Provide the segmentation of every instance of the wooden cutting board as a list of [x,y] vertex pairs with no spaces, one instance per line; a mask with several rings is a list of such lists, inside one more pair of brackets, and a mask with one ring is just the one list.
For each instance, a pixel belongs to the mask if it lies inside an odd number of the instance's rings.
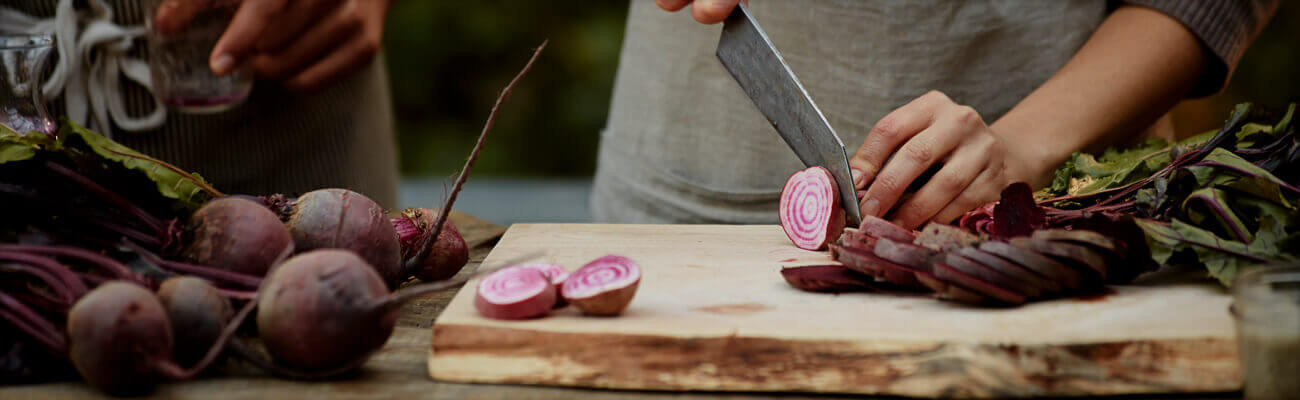
[[570,306],[544,318],[524,321],[498,321],[481,318],[473,307],[475,282],[465,285],[434,324],[429,373],[436,380],[662,390],[784,391],[975,397],[1094,395],[1133,393],[1230,391],[1239,389],[1242,381],[1227,294],[1218,286],[1202,283],[1112,287],[1114,293],[1097,299],[1048,301],[1007,309],[972,308],[923,297],[860,293],[834,295],[802,292],[789,287],[778,273],[781,267],[829,262],[829,253],[796,249],[776,226],[533,224],[513,225],[485,261],[486,266],[539,250],[547,252],[543,259],[574,269],[608,252],[630,257],[642,265],[643,277],[638,293],[623,316],[611,318],[583,317]]

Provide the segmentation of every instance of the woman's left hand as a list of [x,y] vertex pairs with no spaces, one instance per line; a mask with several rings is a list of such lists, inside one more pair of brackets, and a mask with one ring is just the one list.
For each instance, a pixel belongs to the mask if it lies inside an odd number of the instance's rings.
[[1002,188],[1014,181],[1026,169],[1017,163],[1008,144],[996,135],[973,108],[957,104],[939,91],[931,91],[892,112],[877,122],[850,161],[856,190],[867,190],[860,200],[862,215],[883,216],[899,202],[908,186],[937,162],[943,165],[917,192],[899,204],[891,219],[904,228],[913,229],[929,221],[949,222],[968,211],[997,198]]

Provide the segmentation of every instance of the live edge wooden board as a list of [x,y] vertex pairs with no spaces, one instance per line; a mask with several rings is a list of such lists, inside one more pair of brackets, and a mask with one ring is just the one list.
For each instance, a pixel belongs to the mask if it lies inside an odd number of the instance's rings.
[[1112,287],[1115,293],[1098,299],[1048,301],[1007,309],[972,308],[923,297],[860,293],[834,295],[800,292],[788,286],[778,273],[782,267],[829,262],[829,254],[796,249],[777,226],[524,224],[512,226],[485,261],[484,266],[540,250],[547,252],[543,259],[573,268],[609,252],[630,257],[640,264],[644,273],[639,291],[624,315],[612,318],[583,317],[570,307],[543,318],[524,321],[496,321],[479,317],[473,306],[475,282],[465,285],[434,324],[429,372],[435,380],[659,390],[775,391],[860,393],[929,397],[1056,396],[1230,391],[1239,389],[1242,381],[1227,294],[1220,287],[1201,283]]

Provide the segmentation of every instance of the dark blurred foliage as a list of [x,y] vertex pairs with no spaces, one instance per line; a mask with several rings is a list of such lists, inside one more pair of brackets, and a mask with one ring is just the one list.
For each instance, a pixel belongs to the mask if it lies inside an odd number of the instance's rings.
[[627,12],[627,1],[530,1],[476,0],[472,1],[406,0],[395,3],[387,20],[384,44],[397,121],[402,173],[408,175],[448,175],[461,167],[499,92],[526,62],[535,47],[548,38],[550,42],[535,66],[504,104],[474,171],[478,175],[547,176],[589,176],[594,170],[594,158],[599,132],[604,125]]
[[[546,38],[550,40],[547,50],[501,111],[497,124],[475,169],[476,175],[545,176],[589,176],[594,169],[599,132],[605,122],[627,11],[626,0],[579,1],[521,1],[489,0],[473,1],[405,0],[396,2],[388,18],[385,43],[396,112],[402,172],[407,175],[448,175],[459,169],[499,91],[526,61],[533,48]],[[1227,88],[1218,95],[1184,102],[1176,109],[1174,123],[1180,137],[1216,128],[1233,104],[1249,100],[1275,107],[1300,99],[1300,24],[1300,2],[1285,0],[1269,26],[1248,51]]]

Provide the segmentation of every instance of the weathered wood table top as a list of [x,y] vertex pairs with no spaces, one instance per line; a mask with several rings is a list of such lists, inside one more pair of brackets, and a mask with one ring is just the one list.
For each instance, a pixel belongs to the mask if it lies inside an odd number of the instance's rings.
[[[141,398],[180,399],[409,399],[424,398],[523,399],[665,399],[773,398],[788,399],[826,399],[847,397],[769,393],[689,393],[620,391],[534,386],[450,383],[433,381],[428,376],[427,363],[431,340],[431,327],[434,320],[455,295],[455,289],[431,294],[407,304],[401,309],[397,328],[387,344],[367,362],[360,371],[331,380],[307,382],[276,378],[256,368],[237,361],[229,361],[214,368],[215,374],[186,382],[161,384],[152,394]],[[476,269],[506,228],[468,215],[453,213],[452,220],[471,247],[471,260],[463,273]],[[91,387],[80,381],[0,387],[0,399],[87,399],[104,397]],[[1239,398],[1240,394],[1229,394],[1168,396],[1181,399],[1220,398]]]

